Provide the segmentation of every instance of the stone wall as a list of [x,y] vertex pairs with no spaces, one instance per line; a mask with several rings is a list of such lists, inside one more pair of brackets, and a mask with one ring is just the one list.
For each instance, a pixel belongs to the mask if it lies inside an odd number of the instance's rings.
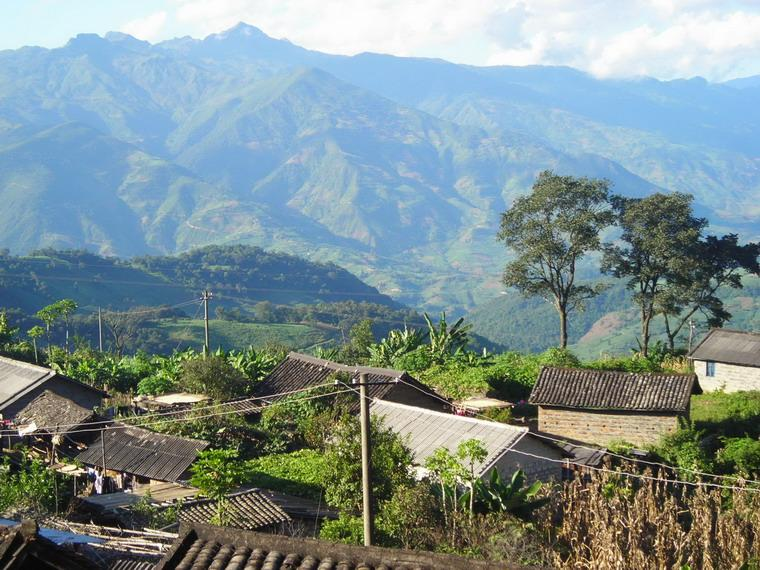
[[678,414],[674,413],[659,414],[648,412],[628,412],[618,411],[614,412],[570,409],[541,406],[539,410],[539,430],[557,436],[605,446],[612,442],[624,441],[640,446],[656,443],[662,435],[678,429]]
[[698,360],[693,360],[694,370],[698,377],[699,384],[704,391],[710,391],[723,389],[727,392],[731,392],[755,390],[760,390],[760,368],[715,362],[715,375],[711,377],[706,376],[706,361]]

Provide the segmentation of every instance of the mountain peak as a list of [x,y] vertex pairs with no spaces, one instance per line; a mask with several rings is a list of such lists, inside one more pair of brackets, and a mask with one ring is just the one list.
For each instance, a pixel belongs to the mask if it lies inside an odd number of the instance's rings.
[[233,38],[246,38],[269,39],[273,39],[258,28],[244,22],[240,22],[233,27],[218,33],[209,35],[206,39],[223,40]]
[[101,46],[106,40],[100,36],[94,33],[80,33],[68,41],[65,46],[66,48],[85,49]]

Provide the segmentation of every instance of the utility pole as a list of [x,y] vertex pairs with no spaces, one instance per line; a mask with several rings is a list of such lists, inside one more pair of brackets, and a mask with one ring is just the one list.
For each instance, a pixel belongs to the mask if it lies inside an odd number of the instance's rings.
[[372,546],[373,528],[373,521],[371,487],[371,451],[370,428],[369,399],[367,394],[368,378],[367,373],[361,373],[359,379],[361,444],[363,507],[363,516],[364,546]]
[[691,353],[693,337],[693,334],[695,330],[696,326],[693,320],[691,318],[689,321],[689,327],[688,348],[688,352]]
[[101,307],[98,307],[98,328],[99,346],[99,350],[102,354],[103,350],[103,346],[102,323],[102,314]]
[[202,300],[204,304],[204,319],[205,339],[204,348],[203,355],[204,353],[204,358],[208,356],[210,352],[209,323],[209,315],[208,304],[212,297],[212,293],[205,289],[202,293]]

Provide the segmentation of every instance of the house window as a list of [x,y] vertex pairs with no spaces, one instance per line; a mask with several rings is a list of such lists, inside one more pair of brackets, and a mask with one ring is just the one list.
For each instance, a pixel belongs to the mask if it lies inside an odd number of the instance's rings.
[[709,377],[714,377],[715,375],[715,362],[711,361],[706,361],[706,376]]

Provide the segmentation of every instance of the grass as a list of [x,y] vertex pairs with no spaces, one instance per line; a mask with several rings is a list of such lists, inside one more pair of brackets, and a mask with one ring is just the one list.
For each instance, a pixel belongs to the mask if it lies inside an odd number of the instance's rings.
[[[283,345],[295,350],[306,350],[318,344],[323,343],[332,339],[328,331],[307,325],[289,324],[240,323],[231,321],[213,320],[210,325],[211,348],[222,346],[226,349],[242,349],[249,346],[260,347],[273,344]],[[157,325],[157,329],[174,343],[181,343],[197,344],[202,341],[204,333],[204,324],[202,319],[182,319],[174,321],[164,320]]]
[[732,437],[742,437],[746,435],[752,437],[760,437],[760,391],[730,393],[720,392],[712,392],[691,397],[691,418],[697,429],[704,430],[708,433]]

